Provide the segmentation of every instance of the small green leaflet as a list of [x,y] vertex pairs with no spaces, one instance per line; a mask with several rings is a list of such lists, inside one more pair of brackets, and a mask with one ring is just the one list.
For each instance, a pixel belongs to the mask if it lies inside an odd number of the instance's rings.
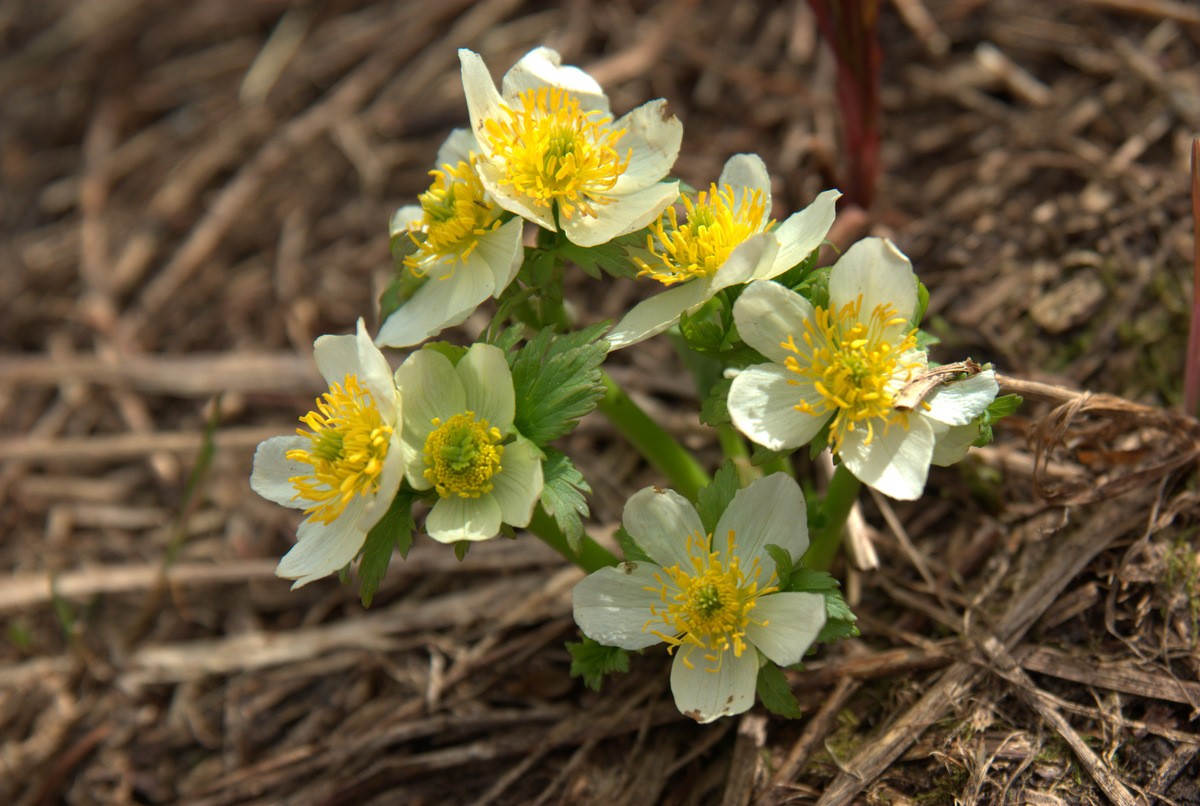
[[623,238],[592,247],[582,247],[568,241],[563,242],[559,247],[559,254],[578,266],[591,277],[599,280],[602,271],[614,277],[631,279],[637,276],[638,271],[621,242]]
[[641,562],[654,563],[650,558],[627,531],[622,525],[615,534],[615,536],[622,551],[625,561],[635,563]]
[[718,470],[709,484],[697,492],[697,510],[704,529],[709,535],[713,533],[721,516],[739,489],[739,479],[738,474],[731,461],[727,459]]
[[402,558],[406,557],[412,543],[414,524],[412,514],[412,506],[416,494],[402,489],[396,496],[384,516],[368,533],[360,554],[361,559],[358,569],[360,584],[360,596],[363,606],[369,608],[389,565],[393,550],[398,550]]
[[983,447],[991,443],[993,439],[993,426],[1002,419],[1016,412],[1023,402],[1021,395],[1010,394],[995,398],[978,420],[980,427],[979,435],[971,445],[978,447]]
[[627,651],[619,648],[602,645],[584,635],[582,642],[568,642],[564,645],[572,657],[570,677],[582,677],[586,685],[596,691],[600,690],[604,677],[615,672],[627,673],[629,669],[629,656]]
[[521,349],[509,355],[516,400],[515,426],[520,433],[540,447],[570,432],[581,417],[593,410],[604,393],[599,368],[607,354],[607,343],[600,338],[610,324],[600,323],[570,334],[555,336],[550,329],[543,330]]
[[785,549],[775,544],[766,544],[764,548],[775,563],[777,579],[777,586],[782,590],[787,590],[792,571],[793,563],[791,556]]
[[560,451],[552,448],[545,448],[546,459],[543,465],[544,485],[540,500],[543,507],[554,519],[564,534],[571,549],[578,554],[582,544],[583,528],[581,519],[590,513],[584,495],[591,493],[591,488],[569,458]]
[[728,408],[728,396],[732,383],[732,379],[726,378],[721,378],[712,387],[701,406],[700,417],[701,422],[713,426],[732,423]]
[[773,663],[768,662],[759,668],[757,680],[757,694],[763,706],[771,713],[791,719],[798,719],[803,715],[788,682],[785,672]]
[[819,247],[814,250],[801,262],[774,278],[776,282],[794,291],[804,284],[815,266],[820,251]]

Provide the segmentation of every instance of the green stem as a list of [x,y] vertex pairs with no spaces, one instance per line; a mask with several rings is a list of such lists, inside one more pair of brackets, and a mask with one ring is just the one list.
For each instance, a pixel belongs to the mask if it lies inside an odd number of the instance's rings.
[[795,469],[790,455],[788,456],[779,456],[768,460],[762,463],[761,470],[764,476],[777,472],[783,472],[792,478],[796,477]]
[[850,473],[844,465],[838,465],[829,483],[821,508],[824,519],[824,526],[812,534],[809,548],[803,558],[804,565],[813,569],[823,571],[828,570],[840,547],[843,529],[861,487],[861,482]]
[[745,441],[735,427],[727,423],[715,426],[719,444],[722,449],[723,455],[732,462],[738,473],[740,487],[746,487],[754,480],[763,475],[763,470],[753,465],[751,461],[751,454]]
[[712,479],[693,456],[673,437],[641,410],[633,400],[606,373],[602,373],[605,395],[597,407],[616,428],[655,469],[667,477],[672,488],[694,502],[700,488],[707,486]]
[[578,553],[573,550],[555,520],[539,505],[535,509],[532,519],[527,528],[547,544],[588,573],[592,573],[604,567],[619,565],[619,559],[584,533]]

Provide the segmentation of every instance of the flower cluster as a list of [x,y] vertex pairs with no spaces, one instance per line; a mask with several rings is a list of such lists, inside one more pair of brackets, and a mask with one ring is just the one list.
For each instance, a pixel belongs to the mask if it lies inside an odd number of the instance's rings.
[[[660,98],[617,117],[597,82],[548,48],[536,48],[517,62],[497,86],[478,53],[459,51],[469,129],[454,130],[438,152],[428,188],[394,214],[389,225],[395,272],[381,302],[381,326],[373,339],[360,318],[356,334],[317,338],[313,356],[328,386],[293,436],[269,438],[256,450],[251,485],[262,497],[304,512],[296,543],[276,569],[298,587],[357,565],[363,601],[369,605],[394,550],[405,556],[422,510],[424,533],[463,554],[472,543],[527,527],[591,573],[574,590],[574,614],[586,642],[572,645],[573,669],[591,684],[629,662],[624,653],[663,643],[673,658],[671,685],[679,710],[702,723],[743,711],[759,696],[770,710],[793,715],[782,667],[797,665],[814,644],[856,634],[853,616],[824,567],[807,566],[809,508],[784,456],[805,445],[830,449],[842,471],[895,498],[915,499],[925,488],[930,465],[958,462],[1009,408],[997,407],[995,373],[971,362],[940,367],[931,363],[919,325],[926,297],[908,261],[891,242],[873,237],[851,246],[832,268],[817,268],[818,252],[834,221],[838,191],[820,192],[808,207],[776,221],[768,168],[757,154],[734,154],[714,182],[693,192],[668,175],[681,148],[682,127]],[[605,357],[670,329],[681,349],[696,353],[697,380],[718,381],[703,408],[707,423],[730,423],[776,463],[772,474],[727,463],[712,477],[601,372]],[[624,510],[625,563],[585,535],[587,481],[555,443],[597,406],[680,491],[644,488],[630,498]],[[566,268],[661,286],[618,320],[579,328],[562,292]],[[490,298],[496,299],[491,324],[467,347],[432,338],[467,321]],[[395,371],[380,348],[411,348]],[[723,439],[730,459],[750,453]]]

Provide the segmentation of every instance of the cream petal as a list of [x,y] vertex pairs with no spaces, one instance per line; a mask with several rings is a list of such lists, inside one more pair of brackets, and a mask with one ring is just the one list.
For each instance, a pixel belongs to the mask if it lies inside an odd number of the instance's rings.
[[765,203],[765,212],[764,225],[769,218],[772,207],[772,196],[771,181],[764,162],[757,154],[744,153],[731,156],[724,166],[717,183],[719,190],[729,184],[734,194],[735,206],[740,205],[743,198],[752,195],[755,190],[761,192]]
[[686,570],[691,568],[689,544],[697,534],[707,543],[707,535],[693,505],[673,490],[651,487],[636,492],[626,503],[623,515],[623,525],[629,534],[654,562],[664,567],[679,565]]
[[389,236],[395,238],[401,234],[418,228],[423,221],[424,211],[419,205],[406,205],[399,208],[392,216],[389,222]]
[[493,278],[493,296],[498,298],[515,277],[521,267],[524,257],[522,238],[525,219],[517,217],[504,224],[494,232],[480,238],[472,258],[477,256],[485,262]]
[[899,500],[915,500],[923,493],[934,446],[934,434],[929,422],[920,415],[908,415],[906,429],[898,422],[882,433],[877,429],[870,444],[864,444],[866,430],[862,428],[846,433],[840,454],[841,460],[856,478],[884,494]]
[[749,283],[734,305],[734,318],[739,334],[744,341],[764,356],[779,364],[784,363],[788,357],[794,357],[795,353],[781,346],[791,337],[799,348],[804,349],[805,322],[815,317],[814,307],[800,295],[772,282],[757,281]]
[[357,374],[359,369],[359,361],[356,335],[321,335],[314,342],[314,358],[319,371],[328,385],[336,383],[343,384],[347,374]]
[[[764,547],[771,543],[787,551],[793,560],[800,559],[809,545],[805,502],[802,492],[794,479],[781,472],[762,477],[738,491],[719,520],[713,534],[713,549],[726,557],[730,549],[729,536],[731,532],[735,535],[732,553],[741,559],[741,568],[748,571],[756,560],[760,560],[767,574],[774,568],[774,563]],[[765,577],[759,581],[766,584]]]
[[480,161],[476,165],[476,172],[484,188],[501,208],[539,225],[551,231],[557,231],[551,212],[548,208],[533,205],[528,197],[517,193],[508,185],[501,182],[504,176],[502,168],[492,163]]
[[492,495],[500,506],[502,522],[519,527],[527,526],[542,492],[544,483],[541,451],[529,440],[519,437],[515,441],[505,446],[501,464],[501,472],[492,479],[494,486]]
[[789,666],[798,663],[818,636],[826,620],[824,596],[808,592],[782,592],[760,597],[752,614],[753,619],[746,629],[747,636],[757,649],[761,650],[770,660],[782,666]]
[[780,244],[780,248],[769,270],[760,275],[762,279],[769,279],[779,275],[805,260],[824,241],[835,218],[837,200],[841,195],[837,190],[828,190],[821,193],[808,207],[788,217],[773,233]]
[[613,195],[610,203],[596,206],[597,215],[591,216],[577,212],[568,219],[559,218],[561,225],[569,240],[578,246],[589,247],[606,243],[615,238],[645,227],[657,218],[669,206],[675,202],[679,195],[677,182],[654,183],[648,187],[621,196]]
[[359,381],[371,394],[381,414],[384,423],[388,425],[396,425],[399,419],[399,400],[394,381],[392,368],[380,350],[376,347],[367,330],[363,319],[359,317],[355,339],[357,371]]
[[[682,714],[700,723],[709,723],[721,717],[743,713],[753,705],[758,671],[758,653],[748,648],[739,658],[730,649],[721,654],[719,671],[709,671],[709,662],[703,658],[703,649],[684,646],[676,650],[671,673],[671,686],[676,705]],[[688,656],[690,648],[693,668],[689,668],[685,660]]]
[[361,529],[368,531],[376,525],[388,511],[404,476],[406,467],[403,455],[401,432],[393,432],[389,442],[388,452],[384,460],[383,469],[379,477],[379,485],[374,494],[368,498],[360,524]]
[[427,489],[430,485],[423,479],[421,458],[426,440],[433,427],[433,418],[447,418],[466,410],[466,395],[461,381],[453,366],[445,356],[433,350],[422,349],[411,354],[395,373],[396,384],[404,402],[405,414],[402,431],[408,480],[418,489]]
[[751,236],[737,246],[711,279],[713,287],[713,293],[729,286],[748,282],[758,274],[764,265],[770,265],[778,249],[778,243],[774,237],[766,232]]
[[494,537],[499,533],[501,525],[500,505],[490,496],[482,496],[478,498],[465,498],[451,496],[437,500],[426,519],[425,528],[430,537],[442,543],[452,543],[462,541],[481,541]]
[[494,291],[494,277],[481,256],[475,265],[460,263],[451,276],[429,279],[402,305],[385,320],[376,339],[378,345],[391,347],[405,347],[419,344],[448,328],[462,323]]
[[979,425],[974,423],[958,426],[949,426],[935,420],[930,420],[936,440],[931,460],[931,464],[943,467],[947,467],[957,463],[965,458],[974,441],[979,437],[980,431]]
[[506,434],[511,426],[515,413],[515,398],[512,377],[503,351],[494,345],[480,343],[471,346],[455,368],[465,393],[465,408]]
[[302,523],[298,530],[298,543],[280,560],[275,573],[282,578],[296,580],[292,588],[297,588],[336,572],[350,563],[358,553],[365,541],[366,532],[359,527],[359,521],[368,502],[360,496],[356,496],[332,523],[327,524],[310,518]]
[[899,316],[907,320],[914,314],[917,302],[917,279],[908,258],[888,239],[870,237],[860,240],[846,251],[831,270],[829,281],[829,295],[832,308],[837,309],[862,297],[862,317],[867,317],[879,305],[889,305],[895,308]]
[[951,426],[963,426],[970,423],[987,409],[1000,390],[992,370],[986,370],[966,379],[940,386],[924,400],[930,408],[923,412],[925,416]]
[[622,154],[630,153],[630,161],[625,171],[617,180],[612,192],[619,195],[643,189],[663,179],[671,169],[678,155],[682,137],[682,125],[676,116],[667,114],[667,101],[660,99],[641,105],[612,124],[613,129],[625,129],[625,134],[619,141],[617,150]]
[[471,163],[471,154],[480,152],[479,144],[474,134],[468,129],[454,129],[438,151],[435,166],[440,169],[445,164],[455,168],[458,162]]
[[585,110],[598,110],[609,115],[608,101],[600,85],[589,75],[576,66],[562,66],[560,53],[546,47],[537,47],[524,56],[505,74],[502,83],[502,94],[505,99],[514,100],[523,91],[548,86],[567,90],[579,100],[581,108]]
[[484,121],[504,117],[502,99],[483,60],[478,54],[466,49],[460,49],[458,53],[460,58],[463,86],[472,130],[477,136],[480,152],[490,158],[492,154],[488,138],[484,135]]
[[661,638],[644,629],[654,607],[661,604],[660,595],[661,584],[654,579],[659,567],[649,563],[623,563],[617,567],[605,567],[589,575],[576,585],[572,594],[574,620],[584,634],[599,643],[628,650],[639,650],[661,642]]
[[708,280],[700,279],[676,285],[637,304],[623,317],[606,337],[610,344],[610,351],[623,348],[642,341],[666,330],[678,321],[683,312],[701,304],[712,296],[711,284]]
[[312,467],[307,464],[287,459],[285,454],[292,449],[308,449],[312,443],[302,436],[276,436],[261,442],[255,452],[250,483],[252,489],[263,498],[286,507],[302,509],[308,506],[311,502],[297,497],[297,490],[288,479],[298,476],[305,476],[311,473]]
[[[793,449],[808,444],[830,417],[821,405],[823,399],[810,382],[795,383],[798,376],[779,364],[762,364],[750,367],[735,376],[729,392],[728,408],[735,427],[755,442],[771,450]],[[813,415],[793,408],[803,399],[822,413]]]

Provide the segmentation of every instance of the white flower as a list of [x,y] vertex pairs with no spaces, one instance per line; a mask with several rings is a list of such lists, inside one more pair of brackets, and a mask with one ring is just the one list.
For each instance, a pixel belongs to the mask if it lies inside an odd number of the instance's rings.
[[455,365],[441,353],[426,348],[411,354],[396,372],[396,385],[407,403],[402,439],[408,482],[417,490],[435,489],[439,497],[426,520],[426,532],[439,542],[478,541],[497,536],[503,522],[520,527],[528,524],[543,487],[542,455],[538,447],[514,431],[515,399],[512,378],[502,350],[492,345],[474,344]]
[[[928,357],[917,346],[912,320],[917,304],[917,281],[907,258],[889,241],[871,237],[851,246],[832,269],[829,278],[829,309],[815,307],[803,297],[773,282],[752,283],[735,302],[734,315],[740,337],[772,362],[749,367],[734,378],[727,403],[734,425],[751,439],[772,450],[792,449],[808,443],[828,424],[829,447],[858,479],[892,498],[913,500],[922,493],[931,461],[961,458],[963,437],[999,391],[991,370],[962,381],[942,386],[911,411],[895,407],[900,390],[926,370]],[[935,454],[938,438],[950,440]]]
[[361,549],[368,532],[385,514],[402,480],[404,467],[401,445],[401,400],[387,361],[371,341],[360,318],[355,336],[322,336],[314,343],[314,358],[330,389],[317,400],[317,409],[300,418],[307,428],[297,430],[297,436],[272,437],[257,446],[250,486],[260,495],[284,506],[303,509],[309,516],[298,528],[298,543],[283,557],[276,571],[277,576],[296,580],[293,589],[335,572],[349,564]]
[[420,204],[401,207],[393,216],[390,225],[391,238],[411,238],[417,250],[404,260],[405,270],[425,280],[415,293],[385,320],[375,341],[381,346],[402,347],[414,345],[464,321],[489,295],[498,297],[514,278],[523,260],[522,235],[524,220],[516,217],[504,223],[505,211],[494,203],[481,184],[475,166],[478,145],[469,131],[456,129],[439,151],[431,185],[419,198]]
[[680,121],[666,112],[666,102],[660,99],[646,104],[614,121],[604,92],[592,78],[574,66],[561,66],[560,54],[542,46],[526,54],[505,76],[499,93],[481,57],[468,49],[459,50],[464,88],[472,127],[480,146],[479,174],[485,188],[503,208],[555,232],[561,227],[571,242],[588,248],[644,227],[678,197],[678,182],[662,182],[678,154],[682,133]]
[[587,636],[603,644],[635,651],[664,641],[675,655],[670,680],[676,704],[682,713],[702,723],[746,711],[753,704],[760,654],[784,667],[799,662],[825,623],[824,597],[816,593],[778,592],[775,563],[764,547],[771,543],[785,550],[794,562],[808,547],[804,499],[794,479],[775,473],[739,490],[710,536],[705,535],[696,509],[676,492],[654,488],[642,489],[626,503],[623,526],[653,561],[603,568],[584,579],[573,590],[574,619]]
[[822,192],[808,208],[794,214],[778,227],[769,219],[772,205],[769,175],[760,156],[742,153],[728,159],[717,182],[693,200],[684,198],[685,220],[680,221],[675,208],[669,208],[649,230],[647,257],[636,259],[641,271],[669,288],[635,306],[609,333],[610,350],[622,348],[663,332],[678,321],[682,313],[692,311],[727,287],[757,279],[772,279],[805,259],[824,239],[835,217],[835,203],[841,194],[834,190]]

